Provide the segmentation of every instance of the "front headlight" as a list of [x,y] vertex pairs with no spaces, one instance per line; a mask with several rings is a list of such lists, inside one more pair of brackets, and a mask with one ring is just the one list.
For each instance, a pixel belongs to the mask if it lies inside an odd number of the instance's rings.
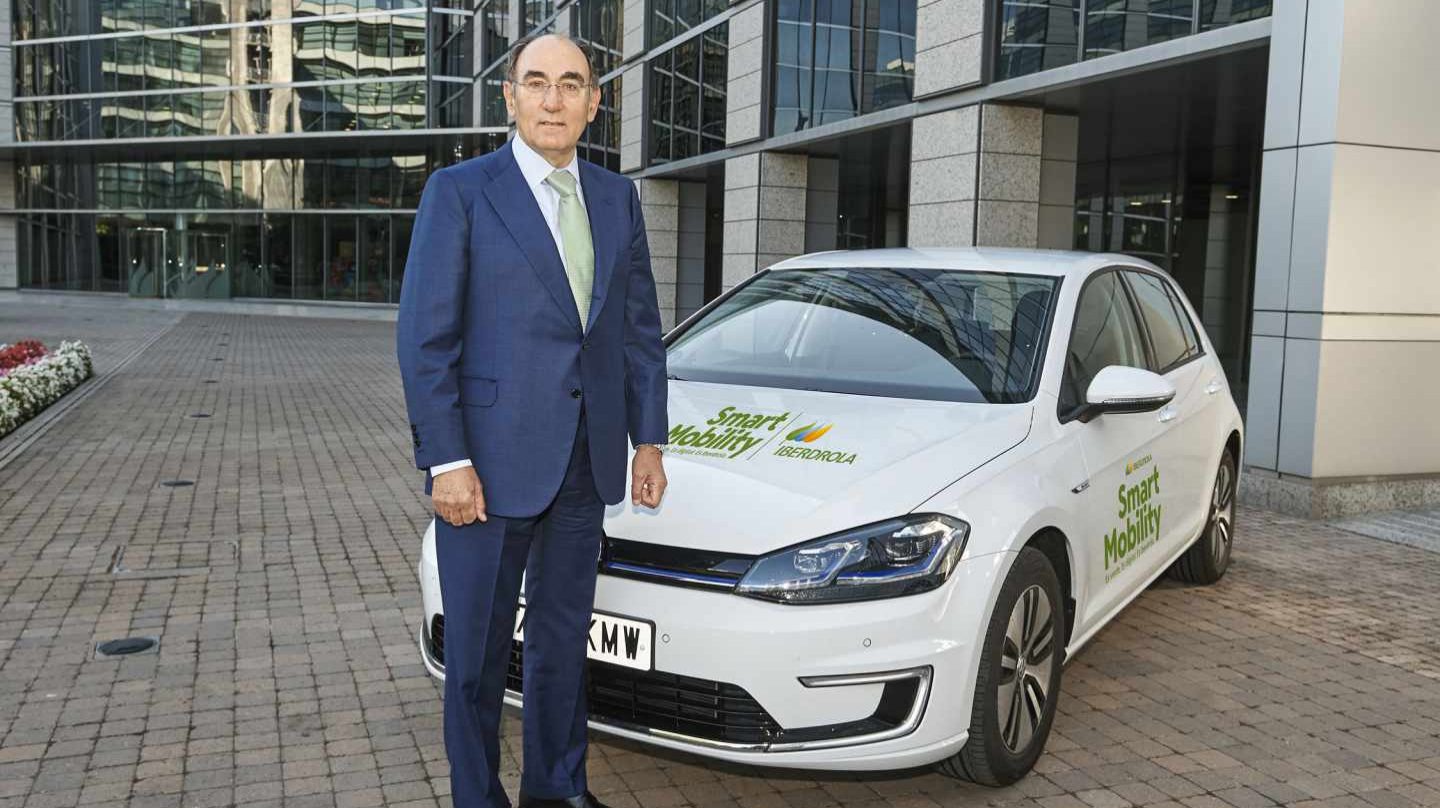
[[968,535],[969,524],[940,514],[915,514],[825,537],[758,559],[743,577],[735,589],[738,594],[792,604],[829,603],[895,597],[933,590],[946,580],[960,558]]

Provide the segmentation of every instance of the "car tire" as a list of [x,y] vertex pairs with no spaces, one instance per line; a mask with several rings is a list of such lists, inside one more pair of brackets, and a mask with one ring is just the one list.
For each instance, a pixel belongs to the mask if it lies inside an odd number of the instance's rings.
[[1190,548],[1173,563],[1169,571],[1173,578],[1187,583],[1208,585],[1218,581],[1228,569],[1233,544],[1236,483],[1236,461],[1228,447],[1223,451],[1212,489],[1206,522],[1201,534]]
[[[1058,578],[1047,556],[1033,547],[1022,548],[1002,586],[984,639],[973,699],[968,741],[958,753],[940,763],[942,773],[988,786],[1005,786],[1027,775],[1042,752],[1054,717],[1060,686],[1065,634],[1062,595]],[[1026,663],[1018,664],[1023,654]]]

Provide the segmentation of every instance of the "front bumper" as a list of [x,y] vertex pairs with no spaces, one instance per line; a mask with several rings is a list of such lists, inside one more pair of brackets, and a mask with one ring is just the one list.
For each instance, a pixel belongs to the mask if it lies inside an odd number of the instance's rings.
[[[935,592],[887,600],[819,606],[787,606],[733,595],[602,575],[597,582],[596,610],[655,621],[654,671],[639,672],[600,662],[590,662],[590,727],[603,732],[718,759],[757,765],[848,770],[893,769],[932,763],[958,751],[967,737],[979,638],[988,612],[988,596],[1003,555],[963,560],[946,586]],[[426,620],[418,635],[427,670],[443,679],[443,639],[429,635],[439,612],[438,579],[432,597],[426,586]],[[520,644],[513,650],[506,702],[520,707]]]

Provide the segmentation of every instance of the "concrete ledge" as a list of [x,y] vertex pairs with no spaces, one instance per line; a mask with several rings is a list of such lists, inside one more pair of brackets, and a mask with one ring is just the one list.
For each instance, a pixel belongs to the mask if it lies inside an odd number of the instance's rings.
[[1281,474],[1268,470],[1246,467],[1240,476],[1239,500],[1242,504],[1264,508],[1289,515],[1313,519],[1333,519],[1361,514],[1440,506],[1440,474],[1417,476],[1331,479],[1315,479]]
[[398,304],[333,301],[317,301],[251,298],[211,299],[164,299],[131,297],[123,293],[82,291],[20,289],[16,290],[0,290],[0,302],[22,302],[27,305],[63,307],[94,307],[224,314],[307,317],[395,322],[398,314]]

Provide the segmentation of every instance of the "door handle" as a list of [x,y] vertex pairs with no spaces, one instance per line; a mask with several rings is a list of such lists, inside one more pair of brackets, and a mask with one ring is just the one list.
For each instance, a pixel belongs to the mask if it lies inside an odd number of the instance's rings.
[[1159,411],[1159,422],[1164,423],[1172,421],[1178,417],[1179,411],[1172,405],[1167,405]]
[[1223,389],[1223,386],[1218,378],[1213,378],[1204,389],[1207,395],[1215,395]]

